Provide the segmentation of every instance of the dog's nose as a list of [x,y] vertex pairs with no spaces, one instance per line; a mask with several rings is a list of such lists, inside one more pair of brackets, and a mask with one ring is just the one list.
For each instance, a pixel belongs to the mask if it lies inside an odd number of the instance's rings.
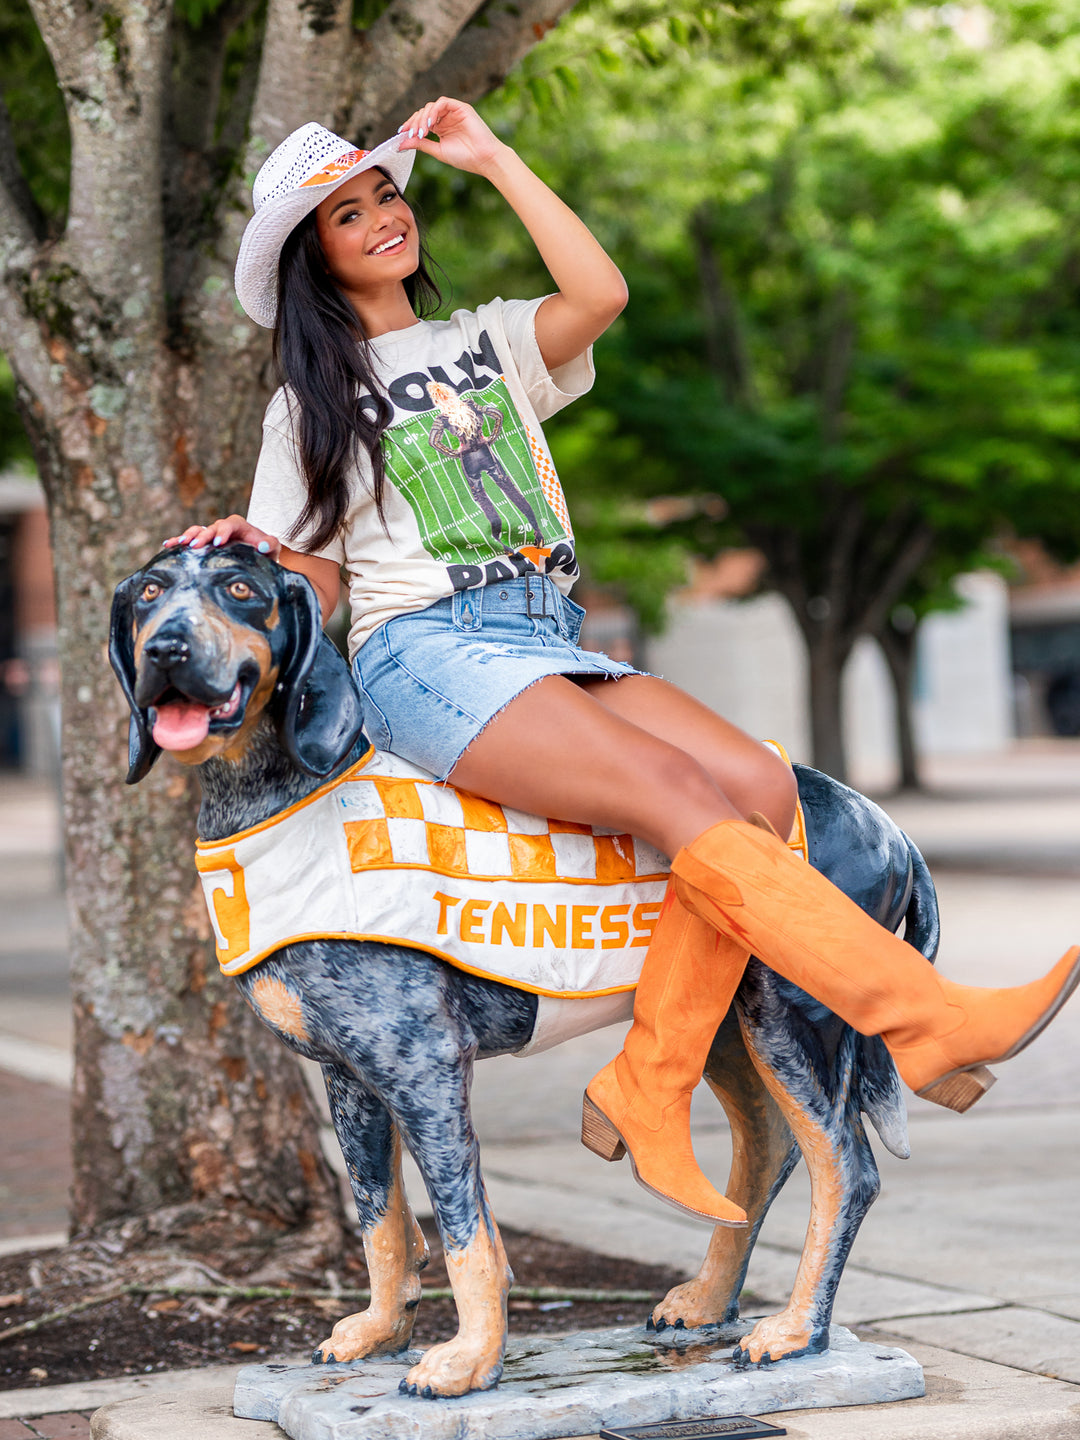
[[185,663],[190,659],[191,651],[189,643],[180,637],[158,635],[145,643],[144,652],[157,666],[164,668]]

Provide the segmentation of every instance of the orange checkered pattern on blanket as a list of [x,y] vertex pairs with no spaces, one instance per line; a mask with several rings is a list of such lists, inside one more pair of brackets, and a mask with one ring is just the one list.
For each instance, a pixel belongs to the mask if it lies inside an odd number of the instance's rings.
[[627,834],[599,835],[587,826],[536,817],[445,787],[411,779],[374,776],[369,782],[377,791],[383,816],[344,821],[352,872],[406,867],[428,869],[449,877],[547,882],[616,883],[637,879],[665,877],[662,858],[651,848]]

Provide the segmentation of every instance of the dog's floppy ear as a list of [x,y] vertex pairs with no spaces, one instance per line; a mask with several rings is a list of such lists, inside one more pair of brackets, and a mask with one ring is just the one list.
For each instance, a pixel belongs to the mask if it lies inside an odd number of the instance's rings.
[[331,641],[322,633],[320,604],[310,583],[299,573],[286,571],[281,611],[290,631],[289,652],[281,664],[274,715],[279,740],[294,764],[315,777],[325,776],[348,754],[363,727],[361,702],[347,664]]
[[136,784],[148,773],[161,753],[151,734],[148,712],[137,705],[135,698],[135,672],[133,622],[133,602],[143,575],[140,571],[121,582],[114,593],[110,622],[109,657],[131,710],[129,726],[129,768],[125,783]]

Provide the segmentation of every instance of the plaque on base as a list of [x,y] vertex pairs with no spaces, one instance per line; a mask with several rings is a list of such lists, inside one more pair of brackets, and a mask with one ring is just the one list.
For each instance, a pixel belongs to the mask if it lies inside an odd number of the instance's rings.
[[599,1433],[600,1440],[755,1440],[759,1437],[783,1436],[788,1433],[785,1429],[746,1415],[733,1415],[699,1420],[675,1420],[648,1425],[601,1429]]

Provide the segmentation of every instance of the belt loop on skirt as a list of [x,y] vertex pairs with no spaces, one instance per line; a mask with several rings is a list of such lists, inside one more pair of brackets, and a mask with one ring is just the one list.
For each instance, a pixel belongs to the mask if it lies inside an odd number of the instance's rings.
[[531,620],[549,618],[554,620],[561,638],[568,639],[568,631],[561,593],[550,578],[539,574],[523,577],[520,583],[525,586],[525,613]]
[[482,623],[482,598],[484,586],[471,589],[454,591],[452,597],[452,622],[455,628],[464,631],[480,630]]

